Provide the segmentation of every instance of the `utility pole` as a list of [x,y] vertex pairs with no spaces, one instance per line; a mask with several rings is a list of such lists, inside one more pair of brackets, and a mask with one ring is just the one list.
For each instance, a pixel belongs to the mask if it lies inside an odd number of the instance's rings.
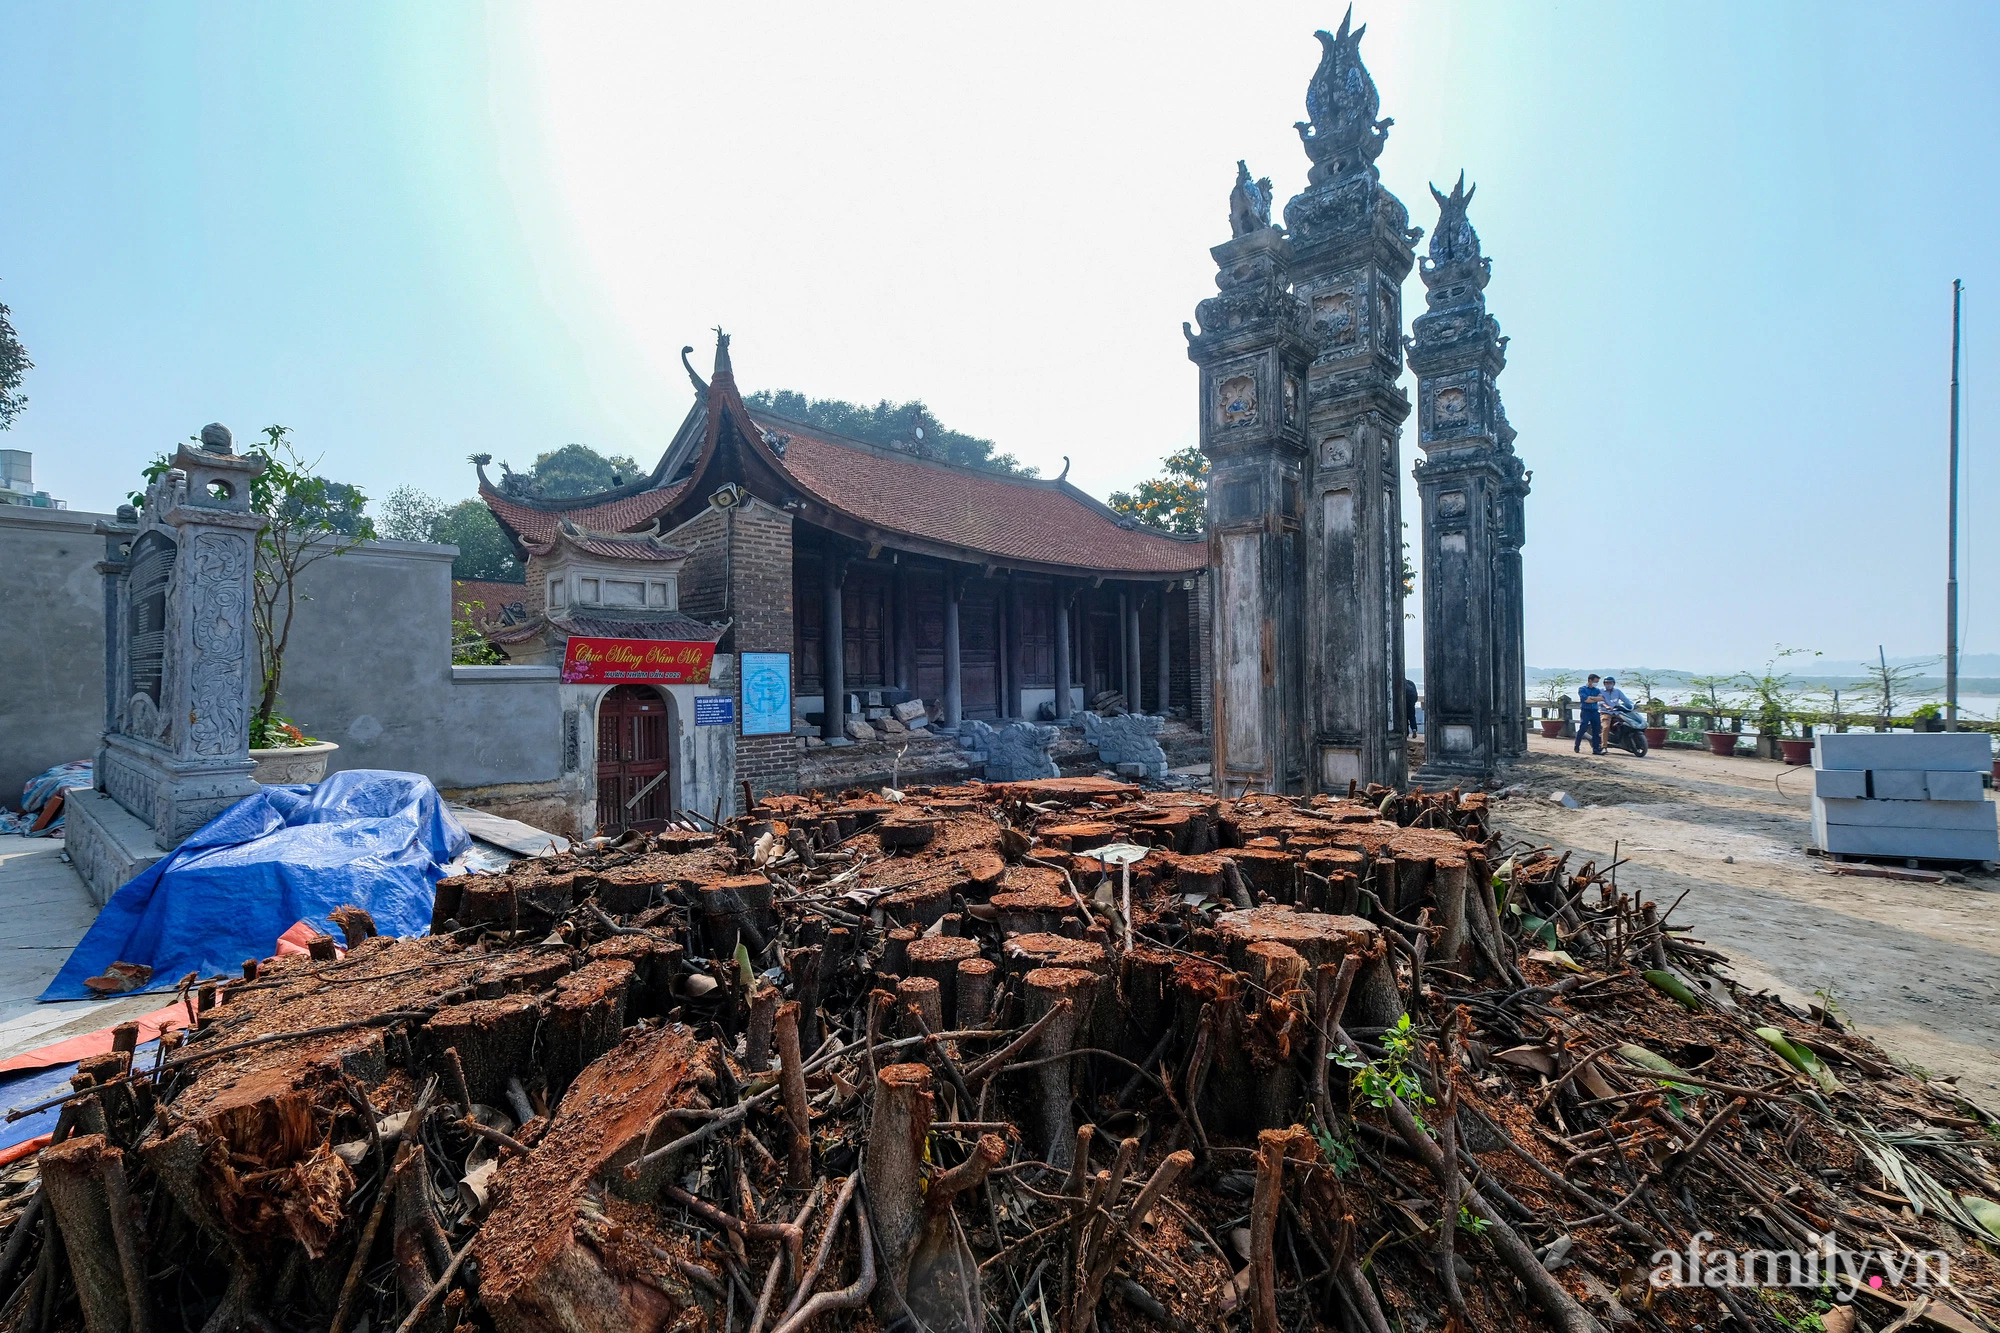
[[1949,428],[1949,523],[1947,601],[1946,700],[1946,731],[1957,731],[1958,606],[1957,562],[1959,498],[1959,375],[1962,280],[1955,279],[1953,286],[1953,314]]

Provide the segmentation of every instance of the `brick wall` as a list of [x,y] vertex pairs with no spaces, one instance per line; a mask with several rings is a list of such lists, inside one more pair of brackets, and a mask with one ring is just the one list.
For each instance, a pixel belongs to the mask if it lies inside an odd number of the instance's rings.
[[[722,642],[725,652],[792,652],[794,632],[792,522],[789,514],[755,500],[735,509],[733,518],[715,510],[693,519],[672,534],[671,541],[695,551],[682,573],[681,608],[689,614],[708,619],[731,618],[732,629]],[[754,796],[797,791],[802,739],[791,735],[748,737],[741,735],[742,706],[738,688],[736,755],[737,788],[732,803],[741,803],[741,785],[748,781]],[[725,606],[724,569],[728,575]]]
[[711,508],[665,535],[669,544],[692,552],[679,574],[679,610],[698,619],[721,619],[725,600],[724,586],[726,515]]

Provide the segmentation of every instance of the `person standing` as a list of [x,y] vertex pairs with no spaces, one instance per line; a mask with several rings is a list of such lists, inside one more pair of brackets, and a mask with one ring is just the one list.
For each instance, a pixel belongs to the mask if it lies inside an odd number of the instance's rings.
[[1586,736],[1590,739],[1594,754],[1601,755],[1603,751],[1600,705],[1604,692],[1599,684],[1600,677],[1593,673],[1588,676],[1586,684],[1579,688],[1580,717],[1577,727],[1573,752],[1580,752],[1581,745]]

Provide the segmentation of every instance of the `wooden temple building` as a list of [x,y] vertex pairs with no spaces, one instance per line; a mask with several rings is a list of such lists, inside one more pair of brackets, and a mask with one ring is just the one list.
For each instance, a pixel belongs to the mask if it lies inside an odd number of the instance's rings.
[[[793,790],[807,734],[841,745],[855,709],[922,699],[935,726],[953,730],[965,719],[1067,719],[1109,690],[1122,694],[1136,712],[1179,710],[1199,724],[1207,709],[1204,578],[1208,545],[1141,526],[1068,483],[955,464],[929,455],[919,440],[894,448],[848,438],[744,404],[723,335],[706,382],[689,366],[697,400],[649,474],[598,495],[541,499],[511,474],[496,486],[480,463],[480,491],[528,571],[519,609],[489,636],[515,662],[560,662],[570,641],[616,624],[617,638],[712,642],[719,686],[734,672],[735,775],[761,791]],[[592,705],[629,708],[644,686],[625,686]],[[782,684],[782,732],[773,720]]]

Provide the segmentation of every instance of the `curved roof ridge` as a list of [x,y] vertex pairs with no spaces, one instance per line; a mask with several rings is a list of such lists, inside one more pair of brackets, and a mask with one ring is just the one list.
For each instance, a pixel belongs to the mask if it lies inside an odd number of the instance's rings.
[[801,432],[831,444],[858,449],[896,462],[929,465],[951,472],[973,475],[1006,484],[1062,493],[1081,502],[1125,530],[1188,544],[1206,544],[1207,536],[1180,534],[1134,519],[1127,527],[1128,516],[1067,480],[1068,468],[1058,477],[1045,478],[907,452],[831,430],[767,409],[744,404],[745,410],[760,427],[770,420],[797,427]]

